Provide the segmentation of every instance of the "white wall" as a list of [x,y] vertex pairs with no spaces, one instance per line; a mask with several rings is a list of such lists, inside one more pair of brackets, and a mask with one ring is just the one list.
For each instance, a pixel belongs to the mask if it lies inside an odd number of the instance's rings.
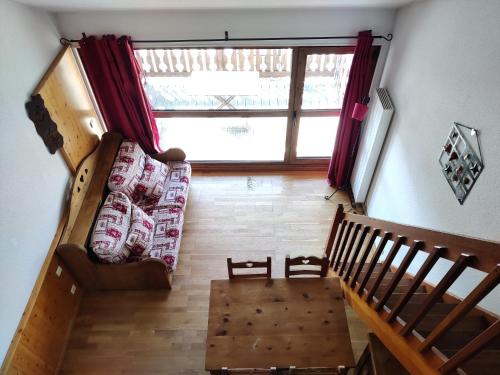
[[232,37],[271,37],[304,36],[356,35],[359,30],[372,29],[375,34],[386,34],[392,31],[394,20],[395,10],[391,9],[282,9],[244,10],[150,11],[137,12],[123,11],[89,12],[63,12],[57,14],[56,19],[63,36],[75,39],[80,38],[82,32],[98,35],[108,33],[131,35],[135,39],[173,39],[196,38],[222,38],[226,29]]
[[[400,9],[397,14],[394,35],[380,86],[389,88],[396,110],[372,184],[367,203],[368,215],[383,219],[486,239],[500,241],[500,71],[500,50],[498,40],[500,33],[500,0],[442,0],[418,2]],[[458,203],[441,172],[437,158],[454,120],[481,129],[481,140],[486,167],[463,205]],[[478,284],[486,274],[468,268],[450,288],[450,292],[462,298]],[[445,260],[440,260],[425,279],[432,284],[437,284],[452,264]],[[484,308],[500,314],[500,286],[479,304]],[[415,274],[426,257],[420,252],[410,267],[409,271]],[[399,264],[406,252],[402,250],[393,263]]]
[[[500,43],[500,0],[441,0],[417,2],[398,10],[392,43],[381,84],[390,90],[396,110],[367,202],[368,215],[379,218],[486,239],[500,241]],[[480,129],[485,168],[462,207],[458,203],[441,172],[437,159],[446,137],[454,120]]]
[[1,0],[0,5],[0,121],[1,130],[0,145],[0,174],[3,178],[0,184],[0,258],[0,362],[4,357],[36,280],[59,221],[69,175],[65,162],[59,154],[51,155],[36,132],[34,126],[25,113],[24,104],[59,49],[59,34],[51,16],[44,12],[13,3],[8,0]]

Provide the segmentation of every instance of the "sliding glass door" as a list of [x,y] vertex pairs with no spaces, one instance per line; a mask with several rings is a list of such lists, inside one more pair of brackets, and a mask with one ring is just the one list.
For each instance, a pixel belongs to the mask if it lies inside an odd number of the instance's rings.
[[349,47],[336,47],[334,48],[301,48],[298,52],[297,92],[294,104],[294,110],[292,160],[297,161],[311,162],[311,159],[328,159],[332,155],[337,129],[338,122],[353,56],[353,49]]
[[160,134],[161,148],[183,147],[190,161],[208,163],[258,163],[267,162],[286,165],[313,163],[326,164],[332,153],[338,120],[352,59],[353,47],[316,47],[312,48],[222,48],[200,49],[139,49],[135,51],[137,59],[143,69],[145,77],[144,86],[153,107]]

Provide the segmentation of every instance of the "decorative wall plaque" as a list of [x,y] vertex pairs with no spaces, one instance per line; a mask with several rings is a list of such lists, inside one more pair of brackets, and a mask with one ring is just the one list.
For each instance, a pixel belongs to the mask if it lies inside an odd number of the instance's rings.
[[37,132],[44,142],[50,153],[54,154],[58,149],[62,147],[64,142],[63,137],[58,131],[56,123],[52,120],[48,111],[40,94],[31,96],[31,101],[28,101],[25,105],[28,116],[35,126]]
[[[439,157],[439,162],[441,166],[443,174],[450,186],[460,204],[463,204],[465,200],[478,178],[484,168],[484,163],[481,150],[478,130],[455,122],[452,127],[446,139]],[[471,136],[465,136],[468,132]],[[461,129],[465,130],[464,134]]]

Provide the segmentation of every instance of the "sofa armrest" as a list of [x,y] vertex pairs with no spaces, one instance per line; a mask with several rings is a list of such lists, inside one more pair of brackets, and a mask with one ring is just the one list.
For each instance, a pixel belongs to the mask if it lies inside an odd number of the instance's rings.
[[186,157],[185,153],[182,149],[178,148],[171,148],[167,150],[167,151],[153,155],[151,157],[163,163],[165,163],[171,161],[184,161]]

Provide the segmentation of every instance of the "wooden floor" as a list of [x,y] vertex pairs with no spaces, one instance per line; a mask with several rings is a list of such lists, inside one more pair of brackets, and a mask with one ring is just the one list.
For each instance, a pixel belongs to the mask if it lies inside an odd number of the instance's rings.
[[[273,277],[284,277],[284,260],[287,254],[322,255],[337,203],[350,207],[347,196],[339,192],[328,202],[322,197],[334,191],[327,185],[324,174],[291,172],[286,174],[194,175],[187,207],[179,263],[174,279],[172,291],[110,292],[87,293],[83,299],[61,368],[62,374],[204,374],[205,347],[210,279],[227,279],[226,257],[230,256],[237,260],[258,259],[273,256]],[[366,329],[351,309],[347,308],[350,331],[356,358],[360,355],[368,340]]]

